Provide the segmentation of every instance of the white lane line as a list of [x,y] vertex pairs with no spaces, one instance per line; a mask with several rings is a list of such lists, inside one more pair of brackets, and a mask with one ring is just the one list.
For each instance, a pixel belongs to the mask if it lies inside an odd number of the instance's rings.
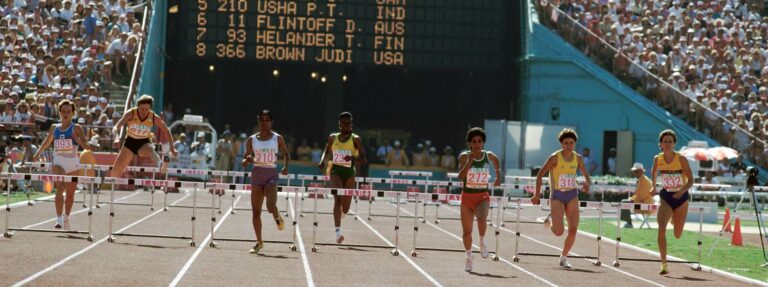
[[[655,282],[641,277],[627,272],[608,265],[601,264],[602,267],[605,267],[625,275],[656,286],[662,287],[665,286]],[[538,240],[526,235],[521,234],[521,237],[525,238],[534,242],[551,248],[560,251],[563,249]],[[506,228],[502,227],[500,229],[506,232],[514,235],[516,233]],[[569,253],[577,256],[581,256],[580,254],[573,252]],[[448,209],[453,212],[458,212],[452,209]],[[584,260],[591,261],[585,258]],[[525,218],[522,215],[521,218]]]
[[[520,271],[529,275],[550,286],[556,287],[559,286],[541,277],[532,272],[525,269],[499,256],[500,261],[505,263]],[[456,235],[428,221],[427,220],[427,224],[435,228],[440,231],[441,231],[454,238],[461,242],[464,240]],[[413,214],[404,209],[400,208],[403,212],[412,216]],[[479,245],[473,244],[473,247],[480,249]]]
[[[418,265],[410,258],[409,259],[409,254],[399,249],[397,249],[399,256],[403,258],[413,267],[418,271],[435,286],[444,286],[440,283],[433,277],[424,270]],[[367,227],[383,241],[390,246],[395,246],[382,235],[374,228],[367,223],[366,220],[356,215],[357,220]]]
[[[29,201],[25,201],[27,200],[23,201],[20,201],[12,204],[11,203],[9,207],[12,208],[17,208],[23,206],[27,206]],[[41,197],[34,199],[32,199],[33,202],[49,200],[55,197],[55,195],[51,195],[47,196]],[[2,196],[5,197],[7,196]]]
[[[313,287],[315,286],[311,269],[310,268],[302,237],[300,231],[299,225],[298,224],[294,226],[298,243],[299,251],[301,255],[304,270],[307,282],[307,287]],[[293,204],[293,199],[289,199],[289,205],[292,219],[296,220],[295,212]]]
[[[20,228],[22,229],[26,229],[41,225],[47,223],[52,222],[56,220],[56,217],[53,217],[53,218],[30,225]],[[123,200],[125,200],[142,193],[140,191],[136,191],[133,193],[128,195],[121,198],[119,198],[114,202],[120,202]],[[84,208],[84,209],[79,210],[70,214],[71,215],[73,215],[85,212],[91,209],[87,208]],[[101,204],[98,204],[98,206],[103,206],[108,204],[109,203],[105,203]]]
[[[107,236],[93,243],[82,250],[78,251],[56,263],[12,285],[12,287],[17,287],[22,286],[38,278],[46,273],[51,271],[61,266],[67,262],[81,255],[104,242],[106,242],[109,236]],[[116,231],[115,233],[119,233],[124,231],[152,217],[157,214],[158,214],[164,211],[160,209],[126,226],[121,229]],[[190,196],[188,192],[186,195],[179,199],[173,202],[171,205],[174,205]]]
[[[207,237],[198,245],[197,249],[181,269],[174,279],[173,279],[169,285],[172,287],[177,285],[192,265],[196,259],[203,250],[208,244],[209,241],[211,240],[212,234],[209,232]],[[216,224],[214,228],[214,232],[219,229],[219,228],[231,213],[233,207],[230,207],[220,221]],[[241,198],[239,195],[235,200],[233,206],[237,204]]]

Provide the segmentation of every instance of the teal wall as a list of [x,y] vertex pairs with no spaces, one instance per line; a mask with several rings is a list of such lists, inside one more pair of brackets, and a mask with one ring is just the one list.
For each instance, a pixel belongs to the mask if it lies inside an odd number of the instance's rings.
[[166,0],[158,0],[152,2],[153,6],[153,12],[151,17],[146,40],[141,75],[137,89],[137,95],[140,96],[146,94],[153,96],[155,100],[153,111],[160,113],[163,109],[164,101],[164,97],[163,93],[165,61],[164,55],[166,34],[167,14],[168,9]]

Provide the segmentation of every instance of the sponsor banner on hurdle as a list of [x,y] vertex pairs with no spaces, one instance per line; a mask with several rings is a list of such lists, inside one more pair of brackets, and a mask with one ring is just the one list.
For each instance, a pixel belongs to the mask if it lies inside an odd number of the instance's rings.
[[[230,171],[225,175],[236,177],[247,177],[251,176],[252,171]],[[294,179],[296,178],[296,174],[286,174],[288,175],[279,174],[279,178],[282,179]]]
[[389,171],[389,175],[392,176],[406,176],[425,177],[433,177],[433,173],[432,172],[414,171],[402,171],[392,170],[394,171]]
[[303,180],[320,181],[329,181],[331,177],[327,176],[317,175],[306,175],[300,174],[296,176],[299,180]]
[[101,183],[101,178],[97,177],[77,176],[60,175],[38,174],[16,173],[8,173],[1,176],[5,179],[17,180],[36,181],[58,182],[79,183]]

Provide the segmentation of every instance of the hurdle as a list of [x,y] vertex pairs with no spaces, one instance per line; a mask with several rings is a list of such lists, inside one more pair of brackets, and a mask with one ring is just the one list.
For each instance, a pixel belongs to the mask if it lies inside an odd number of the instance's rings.
[[[197,182],[175,181],[155,180],[135,179],[107,177],[104,181],[112,184],[110,199],[109,237],[107,242],[116,242],[116,236],[135,237],[165,238],[174,239],[191,239],[188,243],[191,247],[196,247],[195,236],[195,227],[197,203],[197,190],[205,187],[205,183]],[[155,234],[145,234],[121,232],[116,234],[113,230],[113,219],[115,215],[114,208],[114,184],[130,185],[166,187],[171,187],[192,189],[192,193],[193,200],[191,222],[191,236],[177,235]]]
[[[255,241],[255,239],[216,237],[215,234],[215,225],[217,217],[212,203],[211,210],[211,242],[209,243],[209,247],[214,248],[218,246],[217,240],[222,241],[249,242]],[[207,189],[227,191],[228,190],[233,192],[233,194],[237,191],[251,191],[251,184],[239,184],[217,183],[207,183],[206,186]],[[292,252],[297,250],[297,235],[298,221],[294,215],[292,222],[293,229],[291,241],[269,240],[263,240],[263,242],[272,243],[290,244],[289,248]],[[305,187],[278,186],[278,191],[286,192],[286,194],[294,194],[295,198],[298,198],[299,194],[305,191]],[[294,200],[294,208],[296,208],[297,201]],[[212,196],[212,201],[215,199]]]
[[92,230],[93,200],[93,192],[90,196],[90,206],[88,212],[88,231],[68,230],[34,229],[32,228],[10,228],[10,215],[11,211],[10,204],[10,180],[41,181],[73,183],[100,183],[102,179],[95,177],[76,176],[56,175],[33,174],[13,173],[7,173],[2,175],[7,181],[7,196],[4,238],[10,238],[14,235],[13,231],[22,232],[41,232],[54,233],[77,234],[87,234],[86,240],[91,242],[93,241]]
[[[318,175],[306,175],[300,174],[295,177],[300,180],[301,180],[301,186],[307,186],[307,181],[322,181],[320,182],[326,183],[330,180],[330,176]],[[303,196],[302,195],[300,204],[298,214],[299,212],[299,217],[304,217],[304,211],[303,209],[305,197]],[[313,195],[317,196],[317,193]]]
[[[313,211],[312,252],[319,252],[319,246],[341,246],[352,247],[392,249],[389,253],[395,256],[399,255],[398,247],[399,241],[399,213],[401,192],[391,191],[378,191],[353,189],[331,188],[307,187],[306,190],[309,193],[314,194],[315,197]],[[395,245],[377,245],[355,244],[343,244],[318,242],[316,238],[318,224],[317,219],[317,197],[321,194],[325,195],[344,196],[376,195],[378,197],[393,197],[397,199],[397,205],[395,229]]]
[[[616,209],[617,213],[616,220],[617,230],[615,255],[615,259],[613,263],[614,267],[621,267],[621,261],[632,261],[655,262],[661,262],[661,259],[632,258],[620,257],[621,231],[620,225],[621,227],[620,210],[646,210],[657,211],[660,205],[652,204],[620,203],[612,203],[611,206]],[[692,264],[690,269],[697,271],[701,271],[702,250],[703,246],[702,240],[703,226],[703,213],[709,210],[709,207],[688,207],[688,211],[699,212],[699,229],[697,243],[698,248],[696,261],[684,260],[667,260],[667,263],[675,263]]]

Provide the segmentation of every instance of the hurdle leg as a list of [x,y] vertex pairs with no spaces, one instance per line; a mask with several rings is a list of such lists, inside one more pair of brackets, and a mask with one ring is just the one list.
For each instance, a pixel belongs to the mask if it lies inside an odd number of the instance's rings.
[[[95,199],[96,204],[95,208],[100,209],[99,200],[100,190],[98,191],[97,192],[94,188],[94,192],[96,192],[96,201]],[[96,175],[97,177],[102,178],[101,175],[101,171],[97,169],[95,169]],[[101,186],[99,185],[102,183],[99,183],[98,188],[100,189]]]
[[597,245],[597,256],[596,260],[592,264],[596,266],[601,266],[600,256],[601,254],[601,247],[602,233],[603,229],[602,222],[603,213],[602,204],[600,204],[598,208],[598,221],[599,227],[598,225]]
[[[237,191],[233,190],[232,191],[231,209],[230,214],[234,215],[236,213],[235,208],[236,192]],[[236,179],[237,175],[234,175],[232,178],[232,183],[235,184],[236,184]]]
[[502,198],[498,196],[497,201],[497,222],[494,234],[495,236],[495,253],[492,258],[493,261],[499,261],[500,257],[499,256],[499,248],[501,237],[500,238],[501,217],[500,213],[502,208],[498,208],[501,206],[502,202]]
[[114,242],[115,240],[114,236],[113,235],[113,219],[115,214],[114,211],[114,187],[115,185],[114,180],[111,185],[110,198],[110,211],[109,216],[110,214],[109,221],[109,231],[108,242]]
[[520,199],[517,199],[516,224],[515,222],[515,246],[514,251],[513,262],[519,262],[519,256],[518,256],[520,236],[521,234],[519,230],[520,224],[520,215],[521,203]]
[[[31,189],[32,191],[31,185],[31,181],[25,181],[25,184],[27,188],[26,194],[27,200],[27,204],[28,206],[32,206],[35,204],[32,200],[30,195]],[[98,200],[98,197],[97,198]],[[97,207],[98,209],[98,206]]]
[[[305,198],[305,196],[303,196],[299,199],[301,200],[299,204],[299,210],[298,208],[299,217],[304,217],[303,209],[303,205]],[[306,187],[304,179],[300,180],[302,181],[301,186]],[[307,195],[309,194],[308,192]]]
[[5,224],[5,228],[4,237],[7,238],[11,238],[13,234],[9,231],[9,219],[11,210],[10,205],[10,200],[11,202],[10,195],[10,185],[11,181],[10,176],[8,176],[7,183],[7,188],[6,211]]
[[436,200],[435,217],[434,224],[439,224],[439,212],[440,202],[439,197],[437,201]]
[[297,251],[297,228],[298,230],[297,222],[297,218],[295,215],[296,211],[297,212],[299,193],[299,191],[296,191],[294,196],[294,200],[292,203],[294,212],[293,221],[292,243],[289,248],[292,251]]
[[285,217],[289,217],[290,216],[289,211],[289,195],[286,191],[285,196],[285,208],[284,213]]
[[613,266],[616,267],[620,267],[619,255],[620,251],[621,235],[621,212],[622,208],[620,202],[617,207],[616,226],[616,240],[615,257],[615,261],[613,262]]
[[192,208],[191,227],[191,231],[192,229],[191,236],[191,241],[190,239],[189,244],[192,248],[196,246],[195,238],[195,234],[196,208],[197,202],[196,198],[197,192],[197,186],[195,186],[193,190],[193,203]]
[[312,245],[313,245],[311,249],[312,252],[317,252],[318,250],[316,243],[316,230],[318,226],[317,217],[317,209],[318,191],[316,188],[314,191],[314,203],[313,218]]
[[217,243],[215,241],[215,229],[216,217],[215,204],[216,194],[212,193],[211,194],[211,240],[209,244],[209,247],[213,248],[217,247]]
[[[82,190],[82,208],[86,208],[88,207],[86,203],[87,202],[86,198],[86,194],[85,190]],[[77,189],[77,184],[76,187]]]
[[[156,188],[154,184],[150,187],[151,198],[150,205],[150,210],[153,211],[154,211],[154,196]],[[154,182],[156,176],[155,172],[152,172],[152,179]]]
[[[218,193],[218,214],[222,214],[222,198],[223,196],[226,192],[226,190],[222,190],[221,193]],[[221,181],[222,183],[226,179],[223,175],[220,176]],[[234,193],[234,190],[233,191]],[[212,241],[213,243],[213,240]]]
[[93,207],[94,209],[93,202],[93,198],[94,184],[95,183],[91,182],[90,187],[91,190],[89,198],[90,202],[89,201],[88,222],[88,234],[86,238],[87,241],[91,242],[93,241],[92,230],[92,223]]
[[372,221],[371,213],[372,211],[373,198],[374,198],[372,194],[369,198],[368,203],[368,212],[367,219],[368,221]]
[[[699,209],[699,216],[700,218],[699,225],[698,242],[697,240],[698,248],[698,255],[697,253],[698,258],[697,263],[694,268],[692,265],[692,269],[696,271],[701,271],[702,269],[701,265],[702,255],[702,247],[703,247],[702,243],[703,221],[703,209],[701,206]],[[758,218],[759,222],[760,218]]]
[[[416,196],[416,201],[414,204],[414,222],[413,243],[413,249],[411,253],[411,257],[416,257],[418,254],[416,250],[417,242],[416,244],[417,239],[418,229],[419,228],[418,223],[418,208],[419,204],[418,202],[419,198],[421,195],[421,193],[417,193]],[[423,209],[426,209],[426,205],[425,208]]]
[[399,245],[399,230],[400,208],[400,197],[401,193],[398,192],[396,198],[396,208],[397,206],[396,215],[395,236],[395,244],[394,249],[390,251],[390,254],[397,256],[399,255],[398,247]]

